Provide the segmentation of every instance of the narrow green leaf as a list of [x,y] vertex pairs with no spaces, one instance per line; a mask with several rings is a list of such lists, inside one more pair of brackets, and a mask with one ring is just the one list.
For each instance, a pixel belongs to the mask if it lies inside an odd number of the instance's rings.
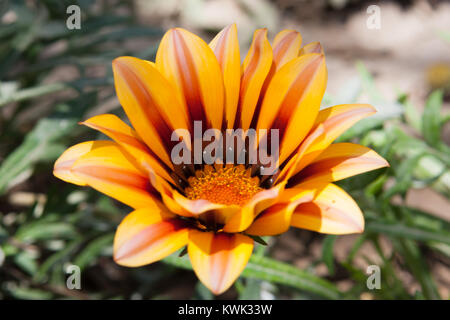
[[[306,271],[297,268],[288,264],[271,259],[267,257],[253,255],[243,272],[241,277],[265,280],[272,282],[289,286],[312,293],[316,294],[325,298],[332,299],[336,299],[340,297],[340,293],[336,287],[331,283]],[[164,259],[163,262],[185,269],[192,269],[189,259],[186,257],[178,258],[175,254]]]
[[261,298],[261,280],[255,279],[247,279],[245,286],[242,291],[239,295],[239,300],[260,300]]
[[322,245],[322,259],[326,265],[330,274],[333,275],[334,273],[334,257],[333,250],[335,241],[337,237],[334,235],[327,235],[324,239]]
[[14,285],[9,286],[5,289],[13,296],[18,299],[23,300],[45,300],[53,298],[53,294],[47,291],[42,290],[38,289],[34,289],[25,287],[17,287],[14,283]]
[[[59,263],[57,262],[62,262],[68,259],[70,254],[81,244],[81,237],[70,242],[61,250],[53,254],[44,261],[40,266],[33,279],[34,281],[39,282],[43,282],[48,275],[49,270]],[[61,268],[60,272],[62,272],[62,263]]]
[[40,240],[56,239],[60,238],[69,239],[74,237],[77,233],[74,226],[70,224],[63,222],[54,222],[52,223],[46,222],[40,223],[31,224],[23,228],[19,229],[15,236],[18,240],[26,242],[32,242]]
[[180,251],[179,256],[179,257],[183,257],[184,256],[188,253],[187,248],[187,246],[186,246]]
[[401,238],[405,238],[412,239],[420,241],[436,241],[448,244],[450,244],[450,232],[441,231],[427,231],[423,229],[407,226],[403,224],[399,223],[386,223],[371,221],[373,222],[367,222],[365,229],[368,231],[381,233]]
[[426,103],[425,108],[423,115],[422,129],[422,133],[425,139],[429,144],[433,146],[437,146],[440,141],[441,129],[441,120],[440,115],[442,106],[443,98],[443,92],[439,90],[432,93],[429,97]]
[[65,145],[58,143],[59,141],[73,132],[85,111],[94,104],[96,95],[95,93],[87,94],[66,103],[61,104],[55,107],[57,111],[50,117],[41,119],[33,129],[26,136],[24,142],[13,151],[0,165],[0,194],[4,193],[7,189],[29,177],[35,164],[40,161],[53,161],[64,151]]
[[394,241],[394,245],[399,253],[401,254],[405,260],[405,266],[410,269],[415,278],[417,279],[421,286],[424,298],[432,300],[442,299],[441,298],[429,269],[417,245],[412,240],[406,239],[402,239],[400,240]]
[[14,92],[14,93],[0,98],[0,107],[13,102],[17,102],[38,97],[41,96],[60,91],[70,88],[70,87],[63,83],[55,83],[53,84],[43,85],[31,88],[28,88]]
[[90,242],[81,252],[75,259],[73,263],[79,267],[82,270],[91,263],[95,262],[96,258],[100,255],[102,251],[109,247],[112,247],[114,237],[114,233],[110,233],[99,237]]

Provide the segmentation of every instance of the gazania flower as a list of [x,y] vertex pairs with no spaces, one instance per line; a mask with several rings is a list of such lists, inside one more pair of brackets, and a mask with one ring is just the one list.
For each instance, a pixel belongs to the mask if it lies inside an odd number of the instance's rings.
[[[119,57],[113,61],[114,80],[118,98],[130,121],[131,127],[112,114],[97,115],[81,123],[109,136],[113,141],[90,141],[78,144],[65,151],[55,163],[54,175],[62,180],[83,186],[89,186],[134,208],[119,225],[114,242],[114,259],[119,265],[137,267],[155,262],[186,246],[192,266],[199,279],[215,294],[220,294],[230,287],[245,267],[252,253],[255,236],[278,235],[288,230],[290,226],[331,234],[361,233],[364,229],[363,215],[354,200],[333,182],[361,173],[387,166],[387,162],[372,150],[353,143],[331,143],[342,133],[359,120],[376,112],[372,106],[364,104],[339,105],[318,111],[328,80],[323,50],[319,43],[311,43],[301,47],[301,34],[292,30],[281,31],[270,44],[265,29],[256,30],[250,49],[242,63],[235,24],[225,28],[208,44],[194,34],[179,28],[169,30],[162,39],[154,62],[128,57]],[[172,149],[182,138],[172,141],[175,130],[193,131],[194,122],[200,122],[204,129],[215,129],[223,133],[228,129],[277,129],[279,141],[278,171],[262,176],[263,165],[250,163],[248,156],[243,163],[213,163],[175,164],[173,160]],[[251,150],[247,144],[243,152]],[[185,139],[188,146],[193,142]]]

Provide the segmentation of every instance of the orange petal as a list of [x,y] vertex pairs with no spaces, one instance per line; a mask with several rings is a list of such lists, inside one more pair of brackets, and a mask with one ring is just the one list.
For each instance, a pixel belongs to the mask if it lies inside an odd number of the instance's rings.
[[276,70],[280,69],[284,64],[292,60],[297,57],[301,46],[302,40],[300,33],[294,30],[283,30],[276,35],[273,42],[273,61],[276,66]]
[[171,218],[171,215],[164,206],[155,202],[151,207],[136,210],[126,216],[119,226],[115,235],[114,244],[114,260],[121,265],[131,267],[136,267],[152,263],[164,258],[184,246],[188,243],[188,228],[185,222],[177,218]]
[[253,240],[250,238],[241,234],[234,234],[206,232],[202,232],[195,230],[190,230],[189,236],[188,252],[192,266],[197,276],[204,285],[217,295],[222,293],[230,287],[239,276],[245,267],[252,253],[253,247]]
[[317,54],[308,54],[297,58],[286,64],[275,74],[266,92],[261,108],[260,116],[258,120],[257,129],[262,129],[271,128],[279,130],[280,144],[280,164],[297,148],[312,126],[319,110],[321,101],[326,87],[327,73],[324,56]]
[[361,233],[364,229],[364,218],[361,211],[356,203],[345,191],[333,184],[328,184],[324,189],[320,191],[313,201],[300,204],[295,210],[292,216],[291,223],[292,226],[328,234],[340,234]]
[[255,220],[249,228],[245,232],[245,233],[258,236],[273,235],[284,233],[289,229],[292,215],[295,208],[301,203],[313,200],[315,194],[323,188],[323,184],[302,184],[303,188],[292,188],[284,190],[280,196],[277,203],[263,211]]
[[79,158],[89,152],[92,148],[94,144],[98,145],[103,142],[97,141],[88,141],[86,142],[80,143],[69,148],[58,158],[54,165],[53,173],[55,177],[67,182],[82,186],[85,186],[86,184],[83,179],[71,170],[74,163]]
[[131,57],[119,57],[113,61],[113,66],[115,85],[118,98],[132,124],[142,139],[153,152],[157,156],[168,166],[172,169],[172,163],[169,156],[173,145],[171,141],[171,134],[176,129],[189,129],[186,107],[176,97],[175,90],[171,85],[160,73],[151,62]]
[[323,128],[324,133],[316,137],[314,142],[310,144],[297,164],[293,174],[297,173],[316,158],[340,135],[360,120],[375,113],[376,111],[371,105],[365,104],[347,104],[345,105],[340,105],[324,109],[319,112],[312,130],[309,135],[314,135],[314,131],[318,130],[319,126]]
[[151,183],[158,192],[162,199],[164,203],[170,211],[178,215],[188,217],[195,217],[203,213],[213,210],[218,210],[226,207],[226,205],[220,204],[216,204],[206,200],[191,200],[187,198],[183,195],[179,193],[176,189],[165,180],[160,177],[153,172],[150,167],[149,174]]
[[143,142],[134,130],[116,116],[111,114],[104,114],[95,116],[81,123],[82,124],[99,131],[116,141],[119,144],[134,158],[144,167],[149,164],[158,175],[173,183],[173,180],[168,173],[168,169],[164,164],[159,161],[157,157],[153,155],[151,151]]
[[197,36],[181,28],[175,28],[169,30],[162,39],[156,57],[156,64],[161,73],[173,84],[176,89],[176,93],[187,105],[190,115],[190,121],[198,120],[203,122],[204,126],[221,129],[224,116],[224,84],[221,70],[218,62],[211,48],[201,39]]
[[[298,177],[298,181],[325,181],[330,182],[340,180],[369,171],[378,169],[384,167],[389,166],[388,162],[374,151],[366,147],[351,143],[337,143],[331,145],[321,153],[319,157],[315,159],[312,163],[302,170]],[[296,178],[293,177],[291,182],[295,184]]]
[[123,151],[117,143],[110,141],[102,141],[98,143],[96,141],[90,151],[75,161],[71,170],[85,182],[89,186],[134,208],[139,208],[146,207],[154,203],[154,199],[156,192],[150,183],[148,175],[144,170],[139,167],[130,156]]
[[284,188],[284,184],[281,183],[276,186],[272,188],[265,190],[261,191],[253,196],[253,198],[245,205],[234,213],[235,214],[230,215],[225,224],[224,229],[225,232],[240,232],[248,228],[252,223],[254,219],[258,214],[271,205],[275,203],[276,199],[280,193]]
[[292,155],[292,156],[283,167],[280,172],[280,173],[276,179],[275,183],[283,181],[288,181],[293,174],[295,170],[297,165],[311,145],[315,143],[317,139],[324,135],[324,126],[321,124],[316,128],[306,137],[302,143],[298,148]]
[[323,48],[320,43],[321,42],[312,42],[301,48],[299,55],[302,55],[310,53],[315,53],[324,54],[324,52]]
[[[273,44],[273,62],[264,82],[255,112],[254,118],[259,116],[262,102],[268,87],[272,79],[275,74],[283,65],[297,57],[302,42],[302,38],[299,32],[292,30],[283,30],[275,36]],[[252,119],[255,121],[258,119]]]
[[233,128],[236,114],[239,96],[241,71],[240,68],[240,52],[236,25],[233,24],[226,27],[210,42],[209,46],[212,48],[222,70],[225,89],[225,113],[226,127],[230,129]]
[[243,72],[241,80],[240,97],[238,112],[239,122],[236,126],[246,131],[250,126],[261,91],[261,89],[268,74],[272,64],[273,55],[271,46],[267,38],[267,29],[259,29],[255,31],[252,44],[248,53],[243,63]]

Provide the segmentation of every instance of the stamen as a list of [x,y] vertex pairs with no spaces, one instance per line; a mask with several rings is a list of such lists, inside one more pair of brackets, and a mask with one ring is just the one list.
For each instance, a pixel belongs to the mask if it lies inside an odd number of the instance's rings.
[[214,165],[216,166],[205,165],[203,170],[197,170],[194,175],[188,178],[189,187],[185,188],[185,193],[188,198],[194,200],[203,199],[208,200],[214,203],[243,206],[249,200],[258,192],[264,190],[259,186],[260,180],[258,177],[251,177],[251,168],[246,169],[242,164],[237,166],[228,164],[226,165]]

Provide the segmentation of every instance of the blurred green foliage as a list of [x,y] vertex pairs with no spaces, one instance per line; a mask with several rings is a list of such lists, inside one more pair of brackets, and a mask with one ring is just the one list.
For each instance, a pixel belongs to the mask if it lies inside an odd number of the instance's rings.
[[[151,60],[154,56],[161,30],[135,24],[130,14],[120,15],[116,14],[122,2],[112,8],[105,2],[99,10],[92,10],[92,1],[78,1],[83,13],[82,30],[68,30],[65,25],[67,1],[46,0],[33,3],[33,7],[25,5],[25,1],[10,2],[0,9],[0,15],[15,12],[16,20],[0,27],[0,108],[15,106],[9,112],[0,114],[1,137],[0,152],[0,298],[37,299],[67,298],[84,299],[117,298],[168,298],[170,287],[176,288],[182,275],[188,275],[186,282],[195,284],[197,280],[192,274],[188,258],[175,254],[149,267],[130,269],[118,267],[111,259],[114,230],[129,209],[94,191],[64,183],[52,177],[52,164],[65,148],[98,135],[76,124],[92,109],[114,96],[110,63],[116,56],[131,55]],[[338,262],[334,256],[335,236],[316,236],[323,239],[321,258],[315,264],[324,262],[330,275],[326,278],[317,277],[311,268],[303,270],[270,257],[277,238],[265,238],[267,246],[258,244],[248,266],[235,286],[239,299],[296,298],[359,299],[365,292],[381,299],[442,299],[428,264],[431,255],[448,262],[450,258],[450,223],[434,215],[405,206],[405,198],[409,189],[429,186],[446,197],[450,197],[450,152],[442,137],[442,127],[450,118],[442,113],[442,93],[438,91],[431,94],[421,115],[409,101],[407,95],[401,93],[395,102],[386,101],[376,88],[373,79],[362,63],[357,63],[360,78],[348,82],[337,97],[325,96],[324,105],[355,102],[363,94],[379,109],[378,114],[357,124],[341,137],[339,141],[354,141],[373,148],[388,160],[391,167],[348,179],[340,183],[356,199],[366,216],[366,230],[355,242],[344,262]],[[355,257],[366,242],[374,246],[381,264],[362,254],[369,264],[379,264],[381,269],[381,290],[369,290],[366,285],[367,272],[354,264]],[[78,77],[68,82],[41,82],[57,68],[68,65],[75,67]],[[82,290],[67,290],[66,285],[67,274],[63,271],[68,264],[78,265],[82,271]],[[140,37],[154,39],[154,44],[139,52],[129,51],[122,41]],[[421,288],[414,293],[407,290],[398,273],[399,267],[416,279]],[[193,299],[211,299],[215,297],[199,282],[190,294]],[[337,273],[352,283],[350,289],[338,290],[335,282]],[[386,237],[395,249],[388,256],[381,248],[380,237]],[[91,77],[88,70],[98,66],[106,68],[106,75]],[[51,101],[51,110],[42,114],[38,107],[41,101]],[[57,44],[64,48],[54,55],[46,53]],[[40,115],[30,120],[22,119],[23,114],[32,113]],[[118,104],[113,112],[121,114]],[[65,91],[70,95],[57,95]]]

